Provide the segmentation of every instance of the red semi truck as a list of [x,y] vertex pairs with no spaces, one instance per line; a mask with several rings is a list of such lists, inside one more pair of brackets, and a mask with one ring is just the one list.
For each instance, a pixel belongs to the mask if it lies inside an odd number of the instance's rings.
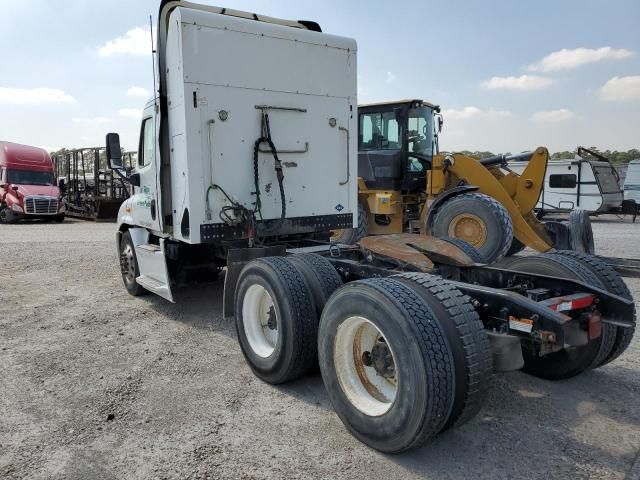
[[63,222],[65,214],[65,207],[61,197],[61,192],[55,181],[53,165],[50,155],[44,149],[8,142],[0,142],[0,222],[5,223],[14,223],[22,219],[45,219]]

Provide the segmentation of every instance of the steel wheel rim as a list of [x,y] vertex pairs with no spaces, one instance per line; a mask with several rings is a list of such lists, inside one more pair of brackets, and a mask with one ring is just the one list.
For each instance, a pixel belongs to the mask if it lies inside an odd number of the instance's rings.
[[121,269],[123,277],[128,286],[135,281],[135,258],[131,244],[126,244],[122,250],[121,255]]
[[262,358],[267,358],[273,354],[278,344],[278,338],[279,320],[276,308],[272,298],[266,288],[258,284],[254,284],[248,288],[243,298],[242,313],[244,332],[250,347],[255,354]]
[[469,213],[464,213],[456,216],[450,223],[448,229],[448,236],[452,238],[458,238],[465,241],[473,246],[477,248],[482,246],[486,243],[487,237],[487,229],[484,221],[477,215]]
[[[338,326],[334,342],[334,365],[337,378],[342,390],[349,401],[353,406],[366,415],[374,417],[386,414],[392,407],[397,396],[398,388],[398,377],[395,365],[395,359],[391,347],[382,333],[373,323],[364,317],[354,316],[348,318]],[[376,367],[366,364],[365,358],[367,353],[371,354],[376,344],[384,343],[388,348],[394,373],[392,377],[384,377]]]
[[334,241],[342,236],[345,231],[345,229],[336,229],[330,231],[330,240],[333,241]]

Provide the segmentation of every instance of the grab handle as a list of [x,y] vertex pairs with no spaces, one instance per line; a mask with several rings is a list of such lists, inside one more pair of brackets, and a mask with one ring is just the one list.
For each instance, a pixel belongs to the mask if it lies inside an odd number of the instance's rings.
[[341,126],[337,128],[341,131],[342,131],[346,133],[347,143],[347,177],[345,181],[339,183],[340,187],[348,184],[350,180],[350,134],[349,129]]

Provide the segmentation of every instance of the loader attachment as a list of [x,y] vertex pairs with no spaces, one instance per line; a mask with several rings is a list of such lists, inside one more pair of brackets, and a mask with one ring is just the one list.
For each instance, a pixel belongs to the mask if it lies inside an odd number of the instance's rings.
[[523,174],[519,176],[513,172],[501,170],[507,162],[515,157],[500,156],[479,161],[475,158],[460,154],[448,156],[445,160],[448,188],[462,183],[477,186],[479,192],[494,198],[506,208],[510,215],[513,223],[514,235],[520,242],[540,252],[545,252],[553,248],[553,242],[542,223],[538,221],[533,212],[543,187],[548,157],[547,148],[541,147],[532,152],[518,155],[518,157],[526,156],[529,161],[529,165]]

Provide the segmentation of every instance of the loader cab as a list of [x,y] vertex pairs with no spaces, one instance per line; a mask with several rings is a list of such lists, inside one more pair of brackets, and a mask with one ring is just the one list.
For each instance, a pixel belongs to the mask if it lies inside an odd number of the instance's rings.
[[359,106],[358,173],[369,189],[379,189],[401,191],[408,193],[424,190],[427,170],[431,168],[432,158],[437,148],[437,135],[434,117],[440,111],[439,107],[420,100],[409,100],[397,102],[365,105]]

